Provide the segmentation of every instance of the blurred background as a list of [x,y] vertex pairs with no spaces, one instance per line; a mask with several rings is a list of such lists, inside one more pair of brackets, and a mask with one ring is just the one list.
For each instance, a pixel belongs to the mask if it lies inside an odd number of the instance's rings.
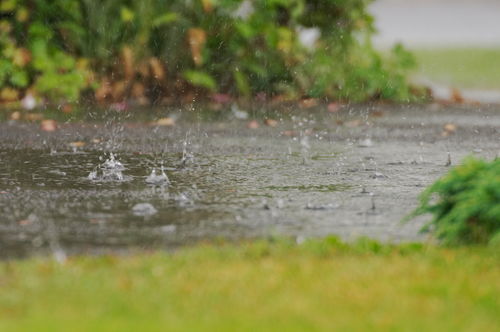
[[386,49],[397,42],[402,42],[417,58],[418,70],[414,75],[414,80],[432,86],[437,93],[445,96],[451,93],[447,87],[457,87],[466,95],[479,100],[499,102],[500,78],[500,2],[493,0],[422,0],[418,1],[400,0],[379,0],[370,5],[370,11],[374,16],[378,32],[372,40],[378,49]]
[[220,104],[235,100],[281,101],[320,98],[327,101],[358,102],[385,100],[400,102],[423,101],[435,97],[461,102],[466,99],[481,101],[498,101],[499,80],[500,4],[492,0],[425,0],[416,2],[407,0],[354,0],[350,1],[326,0],[265,1],[261,0],[212,0],[170,1],[148,0],[137,2],[126,0],[3,0],[0,5],[0,105],[11,107],[60,106],[82,102],[102,105],[117,104],[119,108],[138,106],[184,104],[199,100],[210,100]]

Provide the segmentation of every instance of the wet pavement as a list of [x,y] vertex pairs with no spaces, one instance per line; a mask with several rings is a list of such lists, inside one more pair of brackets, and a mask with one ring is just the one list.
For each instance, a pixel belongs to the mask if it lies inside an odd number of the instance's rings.
[[[276,127],[247,128],[247,121],[230,118],[209,122],[198,120],[179,111],[154,114],[154,118],[168,115],[178,117],[176,126],[159,126],[149,122],[128,120],[61,124],[56,132],[43,132],[36,123],[11,121],[0,123],[0,256],[9,257],[62,252],[71,254],[78,253],[127,252],[138,250],[169,249],[206,240],[230,240],[275,236],[292,236],[298,239],[335,234],[348,240],[363,236],[394,242],[427,239],[418,232],[426,216],[404,225],[399,221],[416,206],[418,193],[450,169],[446,165],[449,153],[453,165],[469,154],[489,159],[500,155],[500,110],[494,107],[478,106],[444,107],[438,104],[422,106],[394,106],[386,105],[345,107],[338,112],[330,113],[324,109],[286,112],[269,110],[266,116],[277,120]],[[120,174],[106,177],[111,151],[121,166],[111,170]],[[151,173],[161,174],[162,167],[169,181],[152,181]],[[92,171],[101,176],[88,178]]]

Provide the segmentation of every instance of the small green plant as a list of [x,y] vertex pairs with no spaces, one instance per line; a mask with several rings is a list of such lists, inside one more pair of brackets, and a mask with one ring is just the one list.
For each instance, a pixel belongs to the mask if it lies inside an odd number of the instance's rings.
[[427,213],[432,213],[434,216],[430,223],[425,226],[423,230],[433,229],[439,239],[449,245],[483,243],[491,242],[500,235],[500,158],[490,162],[469,157],[465,160],[463,164],[456,167],[423,192],[420,198],[420,205],[407,219]]

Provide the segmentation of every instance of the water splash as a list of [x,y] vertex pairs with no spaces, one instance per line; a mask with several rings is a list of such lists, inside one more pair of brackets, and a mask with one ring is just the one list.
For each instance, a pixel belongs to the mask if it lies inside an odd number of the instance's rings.
[[164,166],[161,166],[160,170],[160,174],[157,174],[155,168],[153,168],[151,173],[150,174],[145,180],[146,183],[157,186],[162,186],[169,185],[170,181],[164,170]]
[[189,137],[190,132],[188,131],[183,142],[183,147],[181,161],[181,167],[185,167],[189,164],[193,163],[194,161],[194,155],[188,150],[188,146],[192,145],[191,144],[191,140],[190,142]]
[[139,204],[134,205],[132,209],[132,213],[136,216],[148,217],[153,215],[157,213],[158,211],[152,204],[148,203],[137,203]]
[[125,169],[124,165],[118,160],[116,159],[114,154],[110,152],[109,158],[105,160],[102,164],[98,165],[94,170],[90,172],[87,178],[92,181],[124,181],[125,179],[123,172]]

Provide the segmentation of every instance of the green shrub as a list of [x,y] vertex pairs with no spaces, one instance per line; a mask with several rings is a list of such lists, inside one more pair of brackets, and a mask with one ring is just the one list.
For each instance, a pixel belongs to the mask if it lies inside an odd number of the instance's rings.
[[81,91],[88,86],[88,73],[83,62],[79,62],[64,41],[70,36],[66,32],[76,27],[73,15],[76,11],[75,2],[62,0],[44,1],[6,0],[0,4],[0,48],[2,52],[0,56],[0,88],[9,87],[20,89],[31,87],[39,94],[55,101],[62,99],[75,101],[79,96]]
[[489,162],[472,158],[467,158],[462,165],[456,167],[423,192],[420,198],[420,205],[409,218],[431,212],[434,216],[432,220],[423,230],[432,228],[438,238],[446,244],[454,245],[459,244],[486,243],[500,236],[500,159]]
[[[0,6],[0,44],[6,50],[0,59],[0,86],[11,86],[23,89],[32,87],[39,93],[55,98],[60,96],[72,98],[89,86],[96,88],[99,82],[104,86],[119,82],[108,90],[104,89],[97,96],[121,99],[132,92],[155,98],[190,93],[212,93],[217,92],[246,97],[262,92],[268,95],[285,95],[289,97],[325,97],[333,99],[363,100],[380,98],[405,101],[412,98],[406,78],[406,72],[414,66],[413,58],[400,46],[396,46],[389,59],[383,58],[371,47],[370,38],[374,30],[372,18],[366,9],[371,0],[170,0],[133,0],[4,0]],[[13,65],[15,50],[27,50],[33,59],[22,66]],[[304,31],[318,36],[314,43],[303,43]],[[86,70],[92,68],[93,76]],[[90,85],[91,77],[96,84]]]

